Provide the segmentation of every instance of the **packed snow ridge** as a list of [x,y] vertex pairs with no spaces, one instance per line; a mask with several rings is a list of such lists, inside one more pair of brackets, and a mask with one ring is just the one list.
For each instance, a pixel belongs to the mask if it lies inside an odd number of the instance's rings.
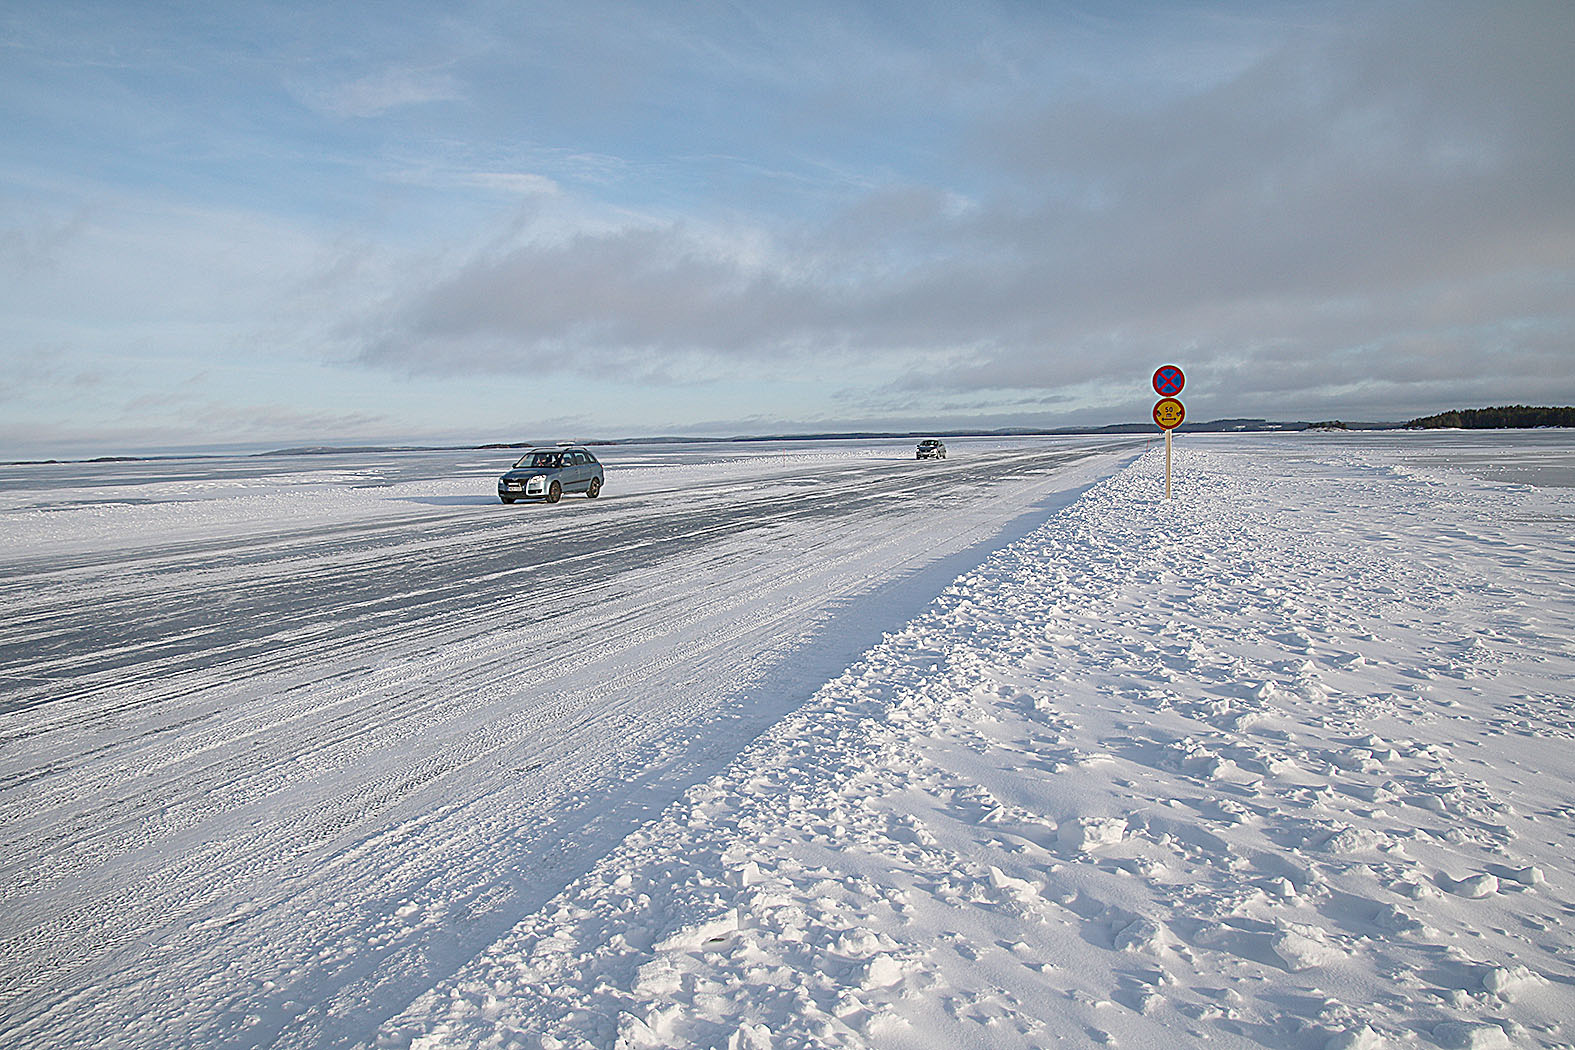
[[1175,500],[1163,499],[1161,455],[1152,452],[948,588],[928,612],[883,640],[803,706],[376,1034],[384,1048],[772,1048],[1264,1047],[1314,1049],[1569,1047],[1575,1039],[1575,886],[1569,861],[1575,830],[1575,602],[1572,493],[1406,468],[1306,437],[1302,444],[1181,442]]

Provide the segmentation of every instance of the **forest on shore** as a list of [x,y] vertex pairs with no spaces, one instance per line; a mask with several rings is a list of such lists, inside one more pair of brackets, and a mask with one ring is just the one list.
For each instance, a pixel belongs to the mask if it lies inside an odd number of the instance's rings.
[[1405,429],[1506,429],[1548,427],[1575,427],[1575,407],[1534,407],[1517,405],[1479,409],[1465,409],[1449,411],[1430,416],[1413,419],[1404,424]]

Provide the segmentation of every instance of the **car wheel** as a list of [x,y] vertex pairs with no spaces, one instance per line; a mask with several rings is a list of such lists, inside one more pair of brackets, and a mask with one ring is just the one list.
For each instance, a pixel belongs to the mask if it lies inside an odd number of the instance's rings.
[[512,504],[516,501],[511,497],[500,497],[502,503],[507,504]]
[[546,497],[547,503],[557,503],[561,498],[562,490],[559,482],[555,480],[550,485]]
[[586,494],[588,498],[598,498],[602,485],[602,479],[599,477],[593,477],[590,482]]

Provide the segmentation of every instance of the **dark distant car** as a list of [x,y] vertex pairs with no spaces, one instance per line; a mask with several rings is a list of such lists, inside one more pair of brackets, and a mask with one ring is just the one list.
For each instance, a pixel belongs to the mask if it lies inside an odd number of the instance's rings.
[[555,504],[565,492],[584,492],[588,498],[597,498],[604,483],[604,468],[588,450],[577,446],[549,449],[538,449],[523,456],[498,480],[498,493],[502,503],[511,504],[520,499],[539,499]]
[[947,455],[946,447],[941,441],[933,439],[926,439],[918,444],[916,452],[916,458],[921,460],[926,459],[945,459]]

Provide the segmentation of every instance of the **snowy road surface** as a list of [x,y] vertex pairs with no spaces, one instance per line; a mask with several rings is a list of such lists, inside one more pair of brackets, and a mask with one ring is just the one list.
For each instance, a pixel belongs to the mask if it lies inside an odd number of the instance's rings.
[[10,1046],[237,1047],[354,1045],[506,933],[690,787],[706,778],[964,572],[1142,451],[1142,440],[954,441],[950,460],[917,464],[908,442],[609,449],[606,496],[547,505],[498,505],[491,486],[509,455],[414,453],[5,468],[0,477],[0,520],[8,540],[0,574],[0,1034]]

